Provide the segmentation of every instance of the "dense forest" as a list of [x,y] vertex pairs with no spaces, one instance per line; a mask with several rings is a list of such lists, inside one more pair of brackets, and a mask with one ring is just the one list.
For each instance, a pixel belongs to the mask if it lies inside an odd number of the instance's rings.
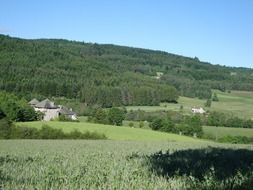
[[234,68],[216,65],[211,64],[199,61],[197,57],[193,58],[185,57],[164,52],[137,48],[133,48],[113,45],[103,45],[57,39],[49,39],[27,40],[0,35],[0,90],[11,92],[29,99],[33,97],[41,98],[46,97],[63,97],[76,99],[89,105],[97,104],[106,107],[125,105],[157,105],[161,102],[176,102],[179,95],[191,97],[197,97],[206,99],[211,97],[211,89],[228,90],[253,90],[253,70],[244,68]]

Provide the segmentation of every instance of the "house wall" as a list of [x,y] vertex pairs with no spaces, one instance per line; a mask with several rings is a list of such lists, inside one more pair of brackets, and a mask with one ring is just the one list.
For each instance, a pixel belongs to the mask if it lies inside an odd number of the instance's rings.
[[45,121],[49,121],[58,117],[59,117],[59,108],[55,109],[51,109],[39,108],[35,108],[35,111],[39,111],[43,113],[44,113],[44,115],[43,120]]

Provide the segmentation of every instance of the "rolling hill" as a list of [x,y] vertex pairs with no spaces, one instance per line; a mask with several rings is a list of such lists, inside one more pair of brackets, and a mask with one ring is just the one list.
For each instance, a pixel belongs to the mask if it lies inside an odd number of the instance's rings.
[[29,40],[0,35],[0,89],[20,95],[29,99],[36,96],[37,98],[52,97],[61,97],[72,98],[90,105],[100,105],[104,107],[119,106],[124,105],[126,106],[157,105],[161,102],[173,102],[177,101],[179,95],[189,97],[196,97],[204,99],[210,98],[212,93],[210,89],[218,89],[222,91],[228,90],[253,90],[253,70],[245,68],[235,68],[216,65],[200,61],[197,57],[192,58],[171,54],[166,52],[112,45],[107,44],[103,45],[57,39],[45,39]]

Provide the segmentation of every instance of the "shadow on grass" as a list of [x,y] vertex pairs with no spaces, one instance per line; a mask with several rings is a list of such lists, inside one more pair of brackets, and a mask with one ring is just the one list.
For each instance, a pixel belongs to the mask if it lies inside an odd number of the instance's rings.
[[150,165],[152,171],[159,175],[165,176],[184,175],[188,176],[192,176],[196,178],[201,181],[208,173],[212,172],[212,175],[218,180],[224,180],[232,177],[238,174],[238,172],[244,176],[252,175],[253,171],[253,151],[245,149],[234,149],[212,148],[204,148],[206,149],[184,150],[178,151],[173,153],[169,153],[169,151],[165,153],[159,152],[152,155],[148,157],[148,161]]

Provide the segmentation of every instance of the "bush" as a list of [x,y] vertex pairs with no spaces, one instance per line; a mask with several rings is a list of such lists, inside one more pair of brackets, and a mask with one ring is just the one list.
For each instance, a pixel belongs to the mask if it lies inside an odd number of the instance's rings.
[[14,127],[14,128],[11,138],[14,139],[40,139],[40,131],[38,129],[29,127]]
[[55,129],[50,127],[46,125],[43,125],[41,129],[39,130],[39,134],[40,134],[39,138],[44,139],[64,139],[65,135],[63,131],[60,129]]
[[172,132],[176,133],[176,129],[173,127],[175,126],[171,119],[168,118],[162,121],[162,127],[160,129],[161,131],[168,132]]
[[0,92],[0,106],[2,111],[10,120],[15,121],[31,121],[38,120],[38,116],[34,109],[28,105],[27,101],[25,99],[21,99],[13,94],[5,92]]
[[212,111],[214,112],[210,112],[210,114],[209,114],[205,124],[209,126],[222,126],[227,127],[244,128],[253,128],[253,120],[249,119],[246,120],[232,115],[225,114],[221,112]]
[[212,99],[212,101],[214,101],[218,102],[219,100],[217,94],[218,93],[214,93]]
[[33,108],[29,106],[25,106],[23,107],[19,107],[16,113],[16,121],[22,121],[20,122],[29,121],[33,121],[38,120],[39,115],[35,112]]
[[108,115],[108,117],[109,124],[118,125],[116,126],[121,126],[123,121],[125,117],[125,115],[124,110],[117,108],[111,108],[109,111],[107,117]]
[[93,119],[95,123],[108,124],[107,114],[106,111],[101,108],[99,108],[94,112],[93,117],[95,119]]
[[177,129],[178,132],[180,132],[185,135],[190,136],[202,137],[203,133],[203,129],[202,126],[195,126],[188,124],[185,123],[177,125],[176,129]]
[[142,128],[144,127],[144,122],[142,121],[139,122],[139,127]]
[[134,125],[133,121],[132,123],[131,121],[128,125],[130,126],[128,127],[133,127]]
[[211,107],[212,101],[211,99],[207,99],[207,100],[204,106],[207,107]]
[[56,119],[59,121],[68,122],[79,122],[79,120],[74,120],[64,115],[58,115],[60,116]]
[[0,139],[107,139],[107,137],[103,134],[98,133],[94,132],[90,132],[88,131],[83,133],[79,131],[75,130],[69,133],[65,133],[60,129],[55,129],[49,126],[45,125],[43,125],[41,129],[32,128],[30,127],[18,126],[18,127],[13,125],[10,121],[6,119],[2,119],[1,121],[0,119]]
[[0,120],[0,139],[10,139],[12,135],[13,131],[14,127],[13,129],[13,125],[11,121],[6,118],[4,118]]
[[158,118],[154,120],[150,123],[150,128],[153,130],[159,130],[162,126],[162,122],[164,121],[160,118]]
[[[250,139],[248,137],[244,136],[232,136],[228,135],[223,137],[218,139],[219,142],[224,143],[240,144],[248,144],[250,143]],[[252,144],[252,141],[251,142]]]
[[210,113],[207,120],[207,125],[210,126],[224,126],[226,117],[225,114],[219,112],[213,111],[214,112],[210,112]]

